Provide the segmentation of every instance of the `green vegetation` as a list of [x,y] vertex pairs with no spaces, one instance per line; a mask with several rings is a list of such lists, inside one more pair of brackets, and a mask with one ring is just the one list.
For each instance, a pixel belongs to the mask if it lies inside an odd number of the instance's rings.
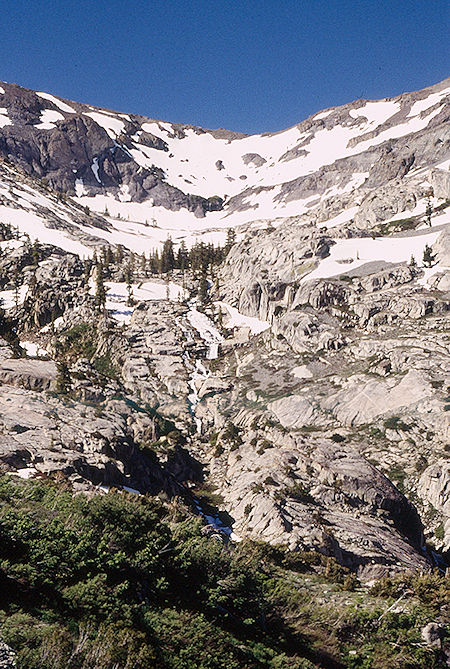
[[70,358],[75,360],[81,358],[91,359],[95,352],[96,347],[97,335],[95,325],[88,323],[80,323],[70,328],[62,331],[58,336],[56,346],[58,355],[65,358],[70,355]]
[[407,431],[411,430],[411,426],[403,421],[397,416],[393,416],[384,421],[384,429],[390,429],[400,431]]
[[375,230],[383,235],[388,235],[394,232],[399,232],[407,230],[411,230],[415,229],[420,222],[418,219],[412,218],[405,219],[401,219],[387,223],[383,223],[376,226]]
[[116,379],[118,376],[118,371],[112,361],[109,353],[95,357],[98,337],[96,325],[89,323],[80,323],[70,328],[62,331],[58,336],[56,343],[57,356],[64,365],[80,358],[86,358],[91,361],[94,368],[101,374],[108,377]]
[[[0,475],[0,637],[16,651],[18,669],[261,669],[363,668],[368,669],[443,669],[445,665],[441,652],[422,645],[419,631],[426,622],[438,619],[448,597],[448,580],[436,574],[385,579],[371,594],[360,592],[355,577],[331,558],[308,552],[293,553],[263,543],[243,542],[233,547],[203,535],[201,523],[178,503],[163,506],[157,499],[117,492],[90,498],[72,494],[64,482],[26,481]],[[402,607],[390,607],[400,594],[405,593]]]
[[289,498],[299,502],[305,503],[314,503],[314,499],[312,497],[309,492],[302,483],[297,482],[292,486],[286,487],[278,493],[281,498]]

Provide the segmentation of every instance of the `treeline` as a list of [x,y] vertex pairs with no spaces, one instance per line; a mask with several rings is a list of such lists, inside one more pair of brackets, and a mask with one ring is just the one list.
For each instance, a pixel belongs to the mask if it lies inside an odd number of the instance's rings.
[[234,244],[236,239],[236,234],[234,230],[230,229],[227,234],[225,246],[216,246],[211,243],[200,242],[188,249],[184,241],[181,242],[177,249],[169,236],[166,240],[161,250],[154,249],[148,253],[137,254],[126,250],[120,244],[115,248],[108,246],[103,246],[100,252],[94,252],[92,260],[85,261],[86,265],[90,267],[101,264],[107,276],[116,268],[125,267],[126,274],[136,274],[148,276],[155,274],[166,274],[177,270],[182,272],[190,270],[195,273],[215,265],[220,265],[224,260]]

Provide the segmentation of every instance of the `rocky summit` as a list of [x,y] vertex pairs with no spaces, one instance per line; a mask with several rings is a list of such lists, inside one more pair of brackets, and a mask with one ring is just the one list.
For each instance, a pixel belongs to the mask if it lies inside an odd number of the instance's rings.
[[199,516],[210,538],[232,546],[263,541],[290,554],[318,554],[354,574],[362,584],[407,573],[446,571],[450,555],[450,79],[428,88],[379,101],[360,100],[322,111],[283,132],[249,135],[172,123],[89,106],[2,82],[0,86],[0,470],[9,477],[62,481],[72,492],[89,497],[115,490],[157,496],[167,505],[182,499],[191,517]]

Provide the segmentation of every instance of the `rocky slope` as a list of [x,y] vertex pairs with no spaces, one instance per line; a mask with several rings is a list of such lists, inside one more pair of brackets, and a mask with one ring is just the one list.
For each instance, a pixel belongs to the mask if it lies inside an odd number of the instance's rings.
[[[360,100],[321,112],[285,131],[251,136],[153,120],[138,115],[121,113],[63,100],[47,93],[35,92],[7,83],[0,84],[0,155],[29,174],[95,212],[110,214],[109,222],[100,238],[139,250],[139,244],[150,248],[170,233],[173,239],[191,240],[194,233],[202,233],[215,242],[223,238],[223,230],[231,226],[258,227],[269,219],[281,221],[291,215],[329,227],[354,219],[358,229],[367,229],[396,215],[403,219],[411,212],[424,213],[424,196],[430,187],[430,169],[447,170],[449,135],[448,125],[450,84],[447,80],[423,90],[382,101]],[[431,178],[438,198],[448,197],[448,177],[439,173]],[[72,212],[67,212],[68,222],[81,232],[76,236],[89,248],[84,219],[74,221]],[[3,206],[11,207],[11,193],[4,192]],[[29,226],[23,218],[17,224],[30,233]],[[122,225],[121,220],[135,222],[131,225]],[[136,247],[136,234],[141,238]]]
[[[404,569],[425,570],[449,557],[450,531],[448,445],[450,441],[449,408],[450,165],[448,80],[425,90],[378,102],[358,101],[322,112],[284,132],[250,137],[167,123],[95,108],[3,83],[0,88],[0,285],[2,298],[0,384],[0,463],[3,470],[23,476],[65,476],[78,491],[118,487],[187,498],[221,536],[250,537],[333,556],[366,579]],[[138,261],[131,251],[147,252],[171,234],[175,241],[218,241],[234,226],[239,236],[222,265],[203,260],[203,272],[190,263],[160,274],[145,256]],[[99,270],[106,281],[106,304],[98,308],[96,286]]]

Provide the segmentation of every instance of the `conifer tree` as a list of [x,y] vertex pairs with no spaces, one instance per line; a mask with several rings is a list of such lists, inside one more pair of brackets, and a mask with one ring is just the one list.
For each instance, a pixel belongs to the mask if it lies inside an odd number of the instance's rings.
[[199,296],[202,306],[206,304],[208,300],[208,283],[207,278],[206,267],[203,267],[201,271],[200,280],[199,292]]
[[84,270],[83,281],[85,290],[89,290],[89,282],[91,270],[91,260],[87,259],[84,264]]
[[123,261],[124,255],[123,246],[119,244],[117,247],[116,254],[116,262],[117,264],[121,264]]
[[106,292],[104,284],[103,267],[100,261],[97,266],[96,283],[96,289],[95,298],[96,304],[100,309],[104,308],[106,301]]
[[65,361],[61,361],[57,363],[56,391],[61,394],[68,394],[71,389],[71,379],[69,369]]
[[125,280],[126,284],[131,286],[133,282],[133,268],[131,262],[131,257],[130,260],[126,266],[124,276],[125,274]]
[[227,235],[225,247],[224,251],[227,256],[229,252],[235,243],[236,239],[236,233],[234,229],[233,228],[229,228],[227,232]]
[[177,266],[183,273],[187,269],[189,257],[184,240],[182,240],[179,247],[177,255]]
[[141,256],[141,269],[144,276],[145,277],[147,277],[147,260],[145,254],[145,252],[143,252]]
[[37,266],[39,263],[41,259],[42,250],[38,240],[35,240],[32,246],[32,251],[31,249],[33,265]]
[[175,261],[173,247],[173,242],[169,236],[164,243],[162,253],[161,255],[160,268],[161,273],[169,272],[173,270],[175,265]]
[[431,226],[432,228],[431,218],[433,211],[430,195],[427,200],[425,215],[426,217],[426,221],[430,228]]
[[132,306],[134,303],[133,292],[132,285],[128,283],[127,284],[127,304],[128,306]]
[[166,276],[165,282],[166,288],[166,300],[169,301],[170,299],[170,276],[169,271]]
[[435,260],[436,256],[432,251],[431,247],[427,244],[426,244],[424,249],[423,256],[423,264],[428,267],[431,267],[433,263]]

